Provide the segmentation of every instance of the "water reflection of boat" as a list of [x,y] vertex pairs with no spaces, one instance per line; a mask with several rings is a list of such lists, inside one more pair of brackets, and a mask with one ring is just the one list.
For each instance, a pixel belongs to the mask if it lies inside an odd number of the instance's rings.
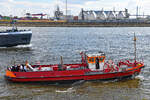
[[83,85],[86,86],[90,86],[94,88],[105,88],[103,87],[108,88],[115,88],[113,87],[120,88],[138,88],[139,87],[141,83],[140,84],[141,80],[138,78],[133,79],[135,80],[128,80],[116,81],[118,82],[111,80],[113,81],[108,81],[110,82],[106,81],[100,83],[98,80],[93,82],[94,81],[90,82],[87,82]]
[[12,26],[14,27],[10,30],[2,31],[0,33],[0,47],[10,47],[20,45],[25,45],[30,44],[30,42],[32,35],[32,31],[30,30],[18,30],[16,26]]
[[4,52],[9,51],[21,51],[19,50],[24,51],[31,51],[32,49],[32,47],[31,49],[32,45],[18,45],[20,46],[9,47],[11,48],[7,47],[0,47],[0,51],[6,51]]

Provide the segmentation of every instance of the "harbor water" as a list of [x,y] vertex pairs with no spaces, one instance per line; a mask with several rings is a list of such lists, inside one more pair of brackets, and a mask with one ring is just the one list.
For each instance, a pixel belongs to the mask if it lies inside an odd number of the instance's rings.
[[[0,100],[150,100],[150,39],[150,27],[30,27],[32,28],[26,27],[21,27],[21,29],[31,29],[33,32],[31,43],[32,44],[25,46],[26,45],[14,47],[5,48],[0,48]],[[137,37],[137,60],[144,61],[145,67],[142,71],[139,76],[134,79],[119,81],[116,80],[112,81],[107,81],[103,82],[97,81],[80,81],[70,84],[61,84],[57,83],[53,84],[49,83],[13,83],[6,81],[4,77],[5,73],[5,69],[9,66],[19,63],[24,63],[27,59],[31,64],[35,64],[36,62],[40,62],[40,64],[55,64],[60,63],[60,56],[63,56],[63,62],[68,64],[73,63],[81,63],[80,51],[103,51],[106,55],[106,60],[112,59],[115,62],[119,61],[122,59],[134,59],[134,47],[133,36],[134,36],[133,32],[135,32]]]

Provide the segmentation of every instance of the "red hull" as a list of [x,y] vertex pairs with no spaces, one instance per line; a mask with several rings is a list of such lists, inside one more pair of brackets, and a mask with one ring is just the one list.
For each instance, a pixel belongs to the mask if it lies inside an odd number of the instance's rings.
[[6,77],[9,81],[18,82],[36,82],[40,81],[38,82],[46,81],[53,82],[66,81],[83,80],[103,80],[116,79],[120,79],[132,76],[136,74],[136,75],[140,73],[141,69],[144,66],[140,66],[135,69],[134,69],[127,71],[117,72],[113,72],[105,73],[97,71],[92,71],[88,69],[77,70],[61,71],[48,71],[40,72],[42,71],[36,72],[13,72],[13,74],[17,77],[9,77],[7,74]]

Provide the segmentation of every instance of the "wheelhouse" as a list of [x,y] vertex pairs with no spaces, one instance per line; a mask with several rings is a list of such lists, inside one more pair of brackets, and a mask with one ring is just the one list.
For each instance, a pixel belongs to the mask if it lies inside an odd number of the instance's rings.
[[104,63],[105,59],[105,54],[103,53],[98,53],[92,54],[88,53],[86,54],[88,66],[91,70],[103,70]]

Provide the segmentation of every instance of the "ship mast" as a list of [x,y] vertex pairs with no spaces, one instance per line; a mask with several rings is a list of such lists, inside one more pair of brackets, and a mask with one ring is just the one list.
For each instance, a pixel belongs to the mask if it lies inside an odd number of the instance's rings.
[[135,58],[134,56],[135,63],[136,65],[136,40],[135,31],[134,33],[134,50]]
[[64,57],[60,56],[60,60],[62,60],[60,62],[63,67],[63,58]]
[[66,21],[67,19],[67,8],[68,4],[67,6],[67,0],[66,1]]

